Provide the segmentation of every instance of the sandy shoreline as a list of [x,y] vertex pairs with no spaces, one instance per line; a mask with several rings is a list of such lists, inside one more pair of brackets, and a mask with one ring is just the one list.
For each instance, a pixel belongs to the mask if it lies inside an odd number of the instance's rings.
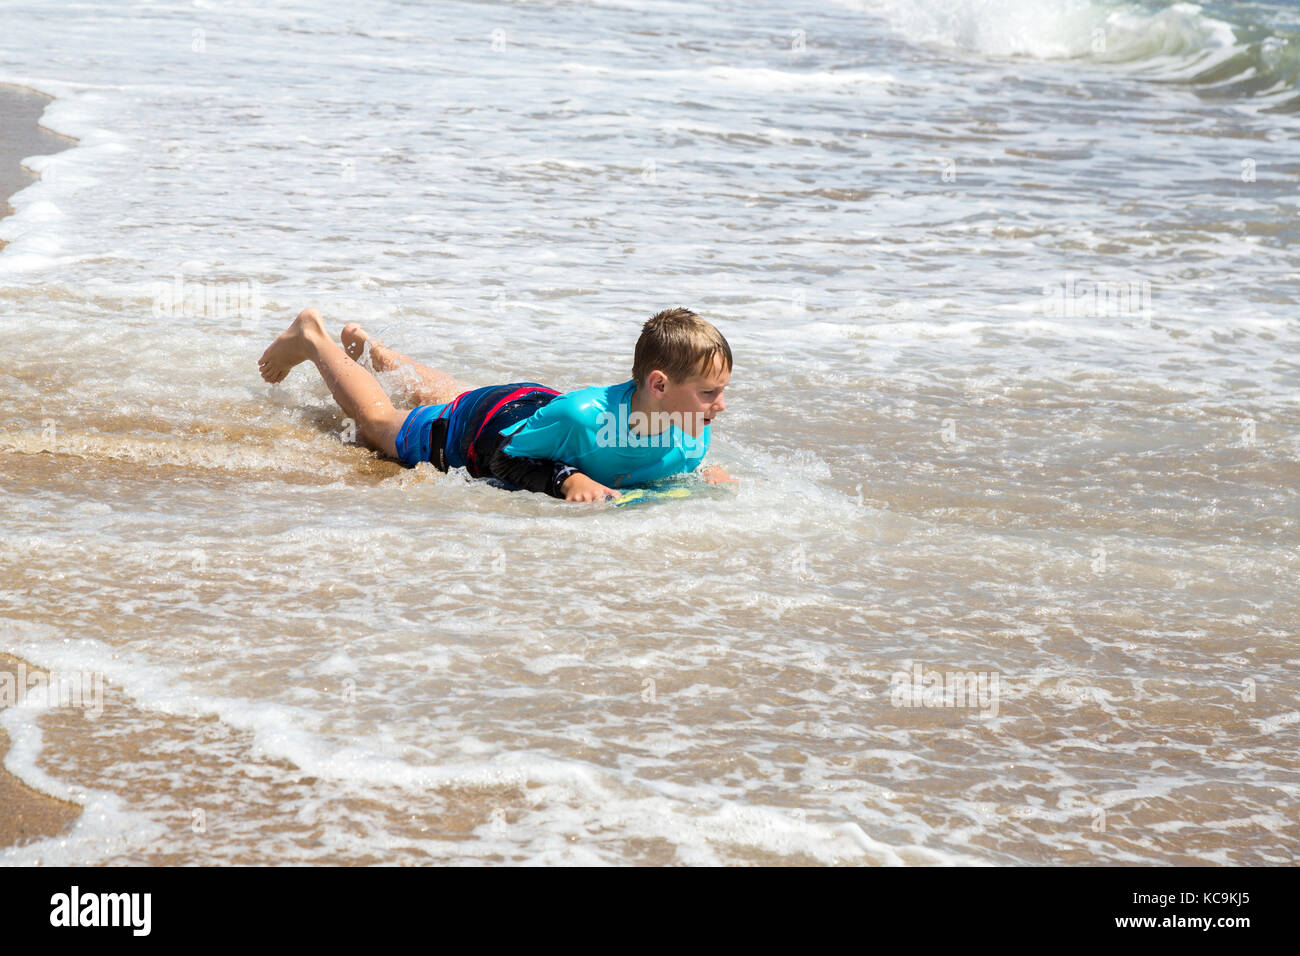
[[[0,217],[12,214],[7,198],[35,181],[36,175],[20,165],[22,159],[33,155],[54,153],[66,148],[75,141],[45,129],[38,124],[39,117],[52,98],[26,88],[0,84]],[[43,837],[53,836],[65,830],[81,813],[81,806],[54,798],[33,789],[3,769],[3,761],[10,747],[8,736],[0,730],[0,848]],[[21,661],[0,650],[0,671],[16,675]],[[0,710],[9,703],[0,697]],[[0,251],[7,244],[0,239]],[[28,665],[28,672],[37,670]]]
[[[29,88],[0,83],[0,130],[4,130],[0,142],[0,218],[13,212],[7,201],[10,196],[37,180],[36,174],[20,164],[24,157],[56,153],[74,144],[75,140],[53,132],[39,125],[38,120],[52,98]],[[0,239],[0,249],[4,248],[5,242]]]
[[[80,815],[82,808],[74,803],[57,799],[33,789],[0,767],[0,843],[0,849],[37,838],[53,836],[62,832]],[[0,671],[16,676],[23,661],[0,651]],[[0,730],[0,766],[7,754],[10,744],[7,734]],[[9,702],[0,697],[0,710]],[[36,670],[28,665],[28,674]]]

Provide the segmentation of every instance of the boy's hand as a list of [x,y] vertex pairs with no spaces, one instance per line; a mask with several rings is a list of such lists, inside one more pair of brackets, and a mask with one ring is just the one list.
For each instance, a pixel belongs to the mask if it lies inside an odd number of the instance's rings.
[[725,482],[737,482],[737,479],[733,478],[719,465],[711,465],[699,470],[699,474],[702,479],[708,483],[713,484],[719,484]]
[[607,497],[618,497],[619,492],[609,488],[580,473],[576,472],[564,480],[559,489],[565,494],[565,501],[589,502],[601,500]]

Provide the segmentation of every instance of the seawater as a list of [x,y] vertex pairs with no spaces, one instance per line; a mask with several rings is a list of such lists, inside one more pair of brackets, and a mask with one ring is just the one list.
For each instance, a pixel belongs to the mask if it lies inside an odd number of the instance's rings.
[[[87,807],[67,835],[0,852],[3,863],[347,862],[1291,864],[1298,848],[1297,546],[1299,464],[1296,4],[1046,2],[608,3],[16,3],[4,8],[0,78],[55,95],[42,122],[80,143],[28,163],[42,175],[0,223],[0,315],[8,359],[0,370],[0,649],[59,672],[103,675],[104,713],[29,699],[0,716],[14,743],[5,765],[34,785]],[[627,380],[640,322],[663,307],[693,307],[727,335],[737,360],[710,454],[741,483],[620,510],[501,491],[426,467],[407,472],[360,449],[310,366],[269,388],[255,362],[273,335],[307,304],[476,385],[533,379],[563,390]]]

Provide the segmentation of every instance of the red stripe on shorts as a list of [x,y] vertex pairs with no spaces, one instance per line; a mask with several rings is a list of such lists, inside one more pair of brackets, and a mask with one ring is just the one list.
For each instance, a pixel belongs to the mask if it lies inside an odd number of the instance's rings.
[[511,392],[495,404],[485,417],[474,439],[469,445],[468,458],[476,464],[476,446],[478,439],[486,425],[501,407],[527,394],[539,391],[554,395],[560,395],[558,391],[544,387],[525,387]]

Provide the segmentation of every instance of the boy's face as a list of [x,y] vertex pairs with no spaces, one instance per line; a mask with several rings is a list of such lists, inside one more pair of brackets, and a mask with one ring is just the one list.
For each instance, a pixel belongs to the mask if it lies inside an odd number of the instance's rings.
[[709,373],[696,375],[680,383],[668,382],[665,386],[661,401],[664,412],[676,413],[674,420],[685,432],[693,437],[698,437],[714,418],[726,408],[723,392],[730,380],[730,372],[721,361],[717,360]]

